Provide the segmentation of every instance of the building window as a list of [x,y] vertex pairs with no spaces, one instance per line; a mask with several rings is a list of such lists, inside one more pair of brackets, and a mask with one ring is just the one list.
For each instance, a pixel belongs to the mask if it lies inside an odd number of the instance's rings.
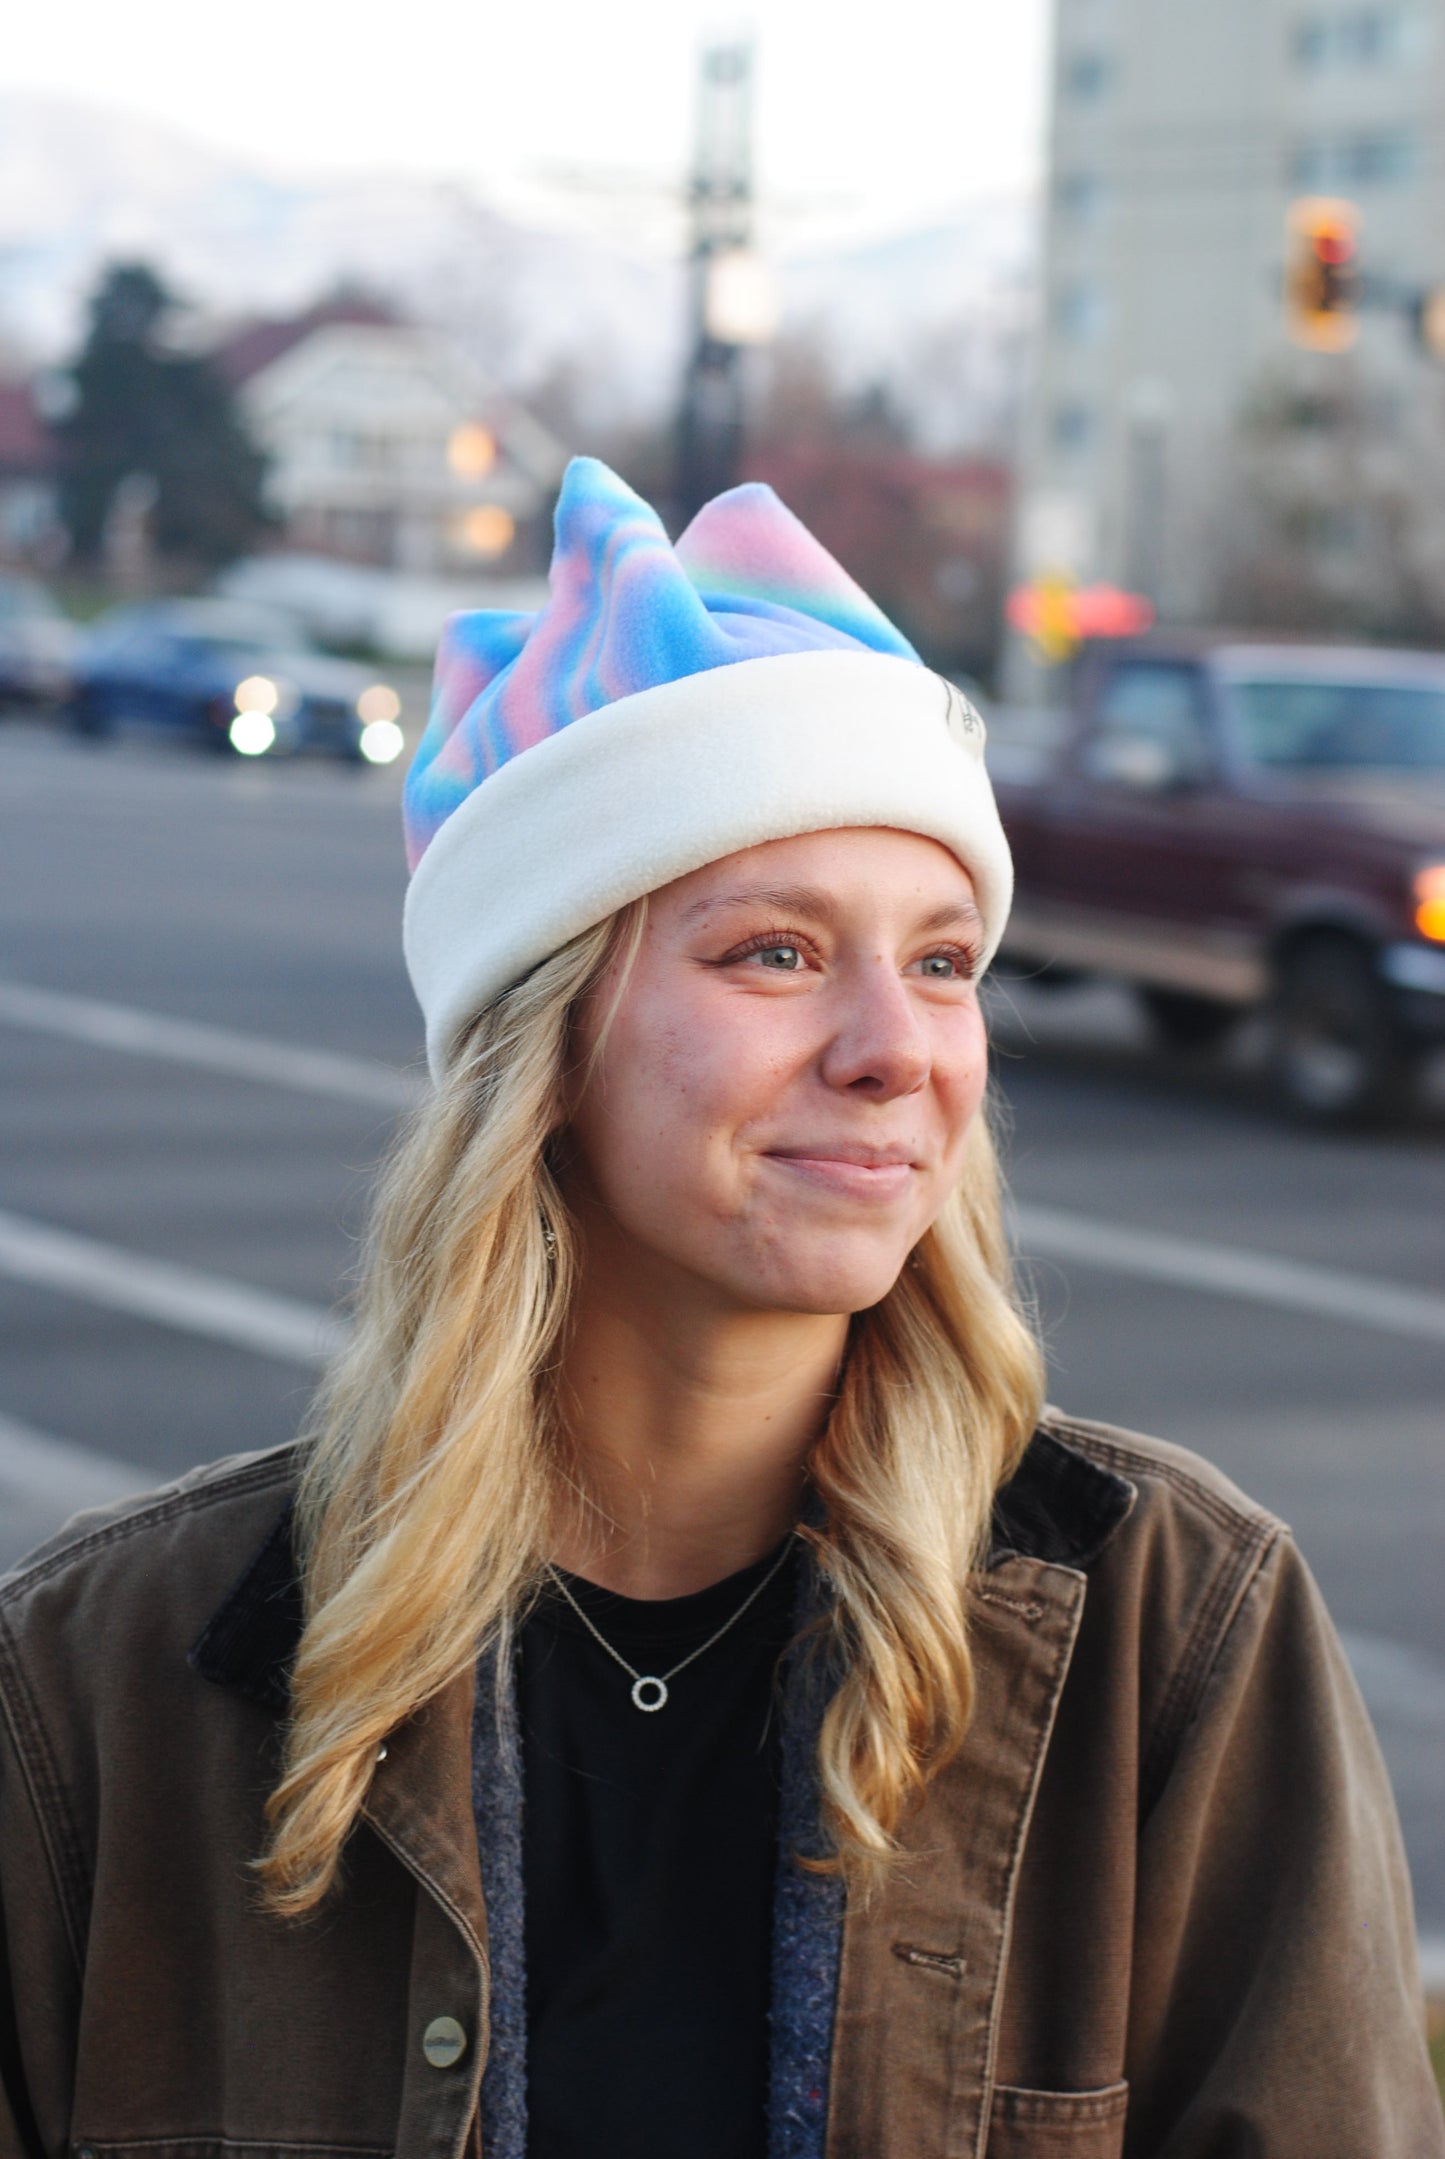
[[1078,282],[1063,286],[1056,292],[1054,300],[1054,319],[1059,335],[1068,342],[1079,344],[1096,342],[1102,335],[1107,321],[1107,306],[1105,296],[1099,287],[1090,283]]
[[1055,181],[1054,196],[1056,209],[1060,217],[1079,224],[1090,223],[1097,219],[1105,207],[1106,187],[1102,175],[1095,172],[1078,171],[1060,174]]
[[1086,449],[1093,442],[1095,431],[1095,417],[1092,407],[1080,402],[1069,401],[1059,404],[1054,410],[1051,423],[1051,433],[1054,446],[1061,451],[1076,452]]
[[1355,7],[1341,12],[1314,13],[1297,20],[1291,35],[1294,63],[1307,72],[1357,68],[1365,69],[1397,66],[1418,56],[1423,43],[1424,21],[1416,10],[1397,6]]
[[1394,129],[1344,136],[1307,137],[1296,144],[1290,160],[1290,180],[1296,187],[1313,191],[1337,189],[1347,190],[1405,183],[1416,177],[1419,165],[1419,138],[1410,130]]
[[1331,26],[1324,18],[1310,17],[1295,25],[1292,42],[1294,63],[1309,71],[1315,71],[1327,65],[1331,42],[1330,34]]
[[1353,145],[1353,179],[1359,185],[1402,183],[1414,178],[1418,168],[1418,140],[1412,132],[1395,130],[1357,138]]
[[1066,56],[1062,62],[1060,79],[1063,96],[1074,103],[1087,103],[1099,101],[1111,86],[1114,72],[1112,57],[1107,53],[1096,49],[1085,49]]

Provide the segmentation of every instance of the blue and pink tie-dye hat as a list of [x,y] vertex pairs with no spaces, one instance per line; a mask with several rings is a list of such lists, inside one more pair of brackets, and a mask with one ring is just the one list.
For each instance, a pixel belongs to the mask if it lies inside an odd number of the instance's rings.
[[924,668],[911,646],[767,486],[741,486],[707,504],[673,547],[655,513],[601,462],[575,459],[558,498],[549,598],[536,615],[484,610],[452,618],[437,656],[432,712],[406,783],[404,813],[412,880],[404,923],[407,964],[426,1018],[429,1060],[439,1076],[469,1022],[497,995],[569,940],[648,891],[745,846],[813,830],[871,824],[916,831],[948,845],[972,875],[992,954],[1012,891],[1009,859],[983,763],[983,726],[957,690]]

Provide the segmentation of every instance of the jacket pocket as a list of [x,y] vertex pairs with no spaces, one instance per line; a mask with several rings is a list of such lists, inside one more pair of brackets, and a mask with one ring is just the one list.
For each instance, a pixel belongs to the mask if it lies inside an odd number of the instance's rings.
[[1062,2093],[996,2085],[994,2091],[985,2159],[1121,2159],[1128,2099],[1128,2083],[1121,2082],[1101,2089]]

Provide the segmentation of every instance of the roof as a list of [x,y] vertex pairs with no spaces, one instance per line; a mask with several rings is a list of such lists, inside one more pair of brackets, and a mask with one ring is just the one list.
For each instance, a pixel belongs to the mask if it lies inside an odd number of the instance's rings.
[[256,320],[242,327],[214,348],[213,361],[232,387],[239,387],[319,330],[339,326],[399,327],[404,319],[385,302],[362,295],[342,295],[317,303],[301,314],[290,318]]

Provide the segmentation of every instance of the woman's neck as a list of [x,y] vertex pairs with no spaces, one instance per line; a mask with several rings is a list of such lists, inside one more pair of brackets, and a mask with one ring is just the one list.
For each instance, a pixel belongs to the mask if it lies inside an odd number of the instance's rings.
[[808,1453],[828,1414],[846,1340],[846,1317],[721,1309],[705,1286],[665,1279],[629,1280],[630,1270],[584,1263],[560,1377],[563,1418],[588,1506],[559,1530],[552,1556],[558,1564],[620,1594],[656,1599],[687,1595],[750,1565],[773,1547],[799,1517]]

